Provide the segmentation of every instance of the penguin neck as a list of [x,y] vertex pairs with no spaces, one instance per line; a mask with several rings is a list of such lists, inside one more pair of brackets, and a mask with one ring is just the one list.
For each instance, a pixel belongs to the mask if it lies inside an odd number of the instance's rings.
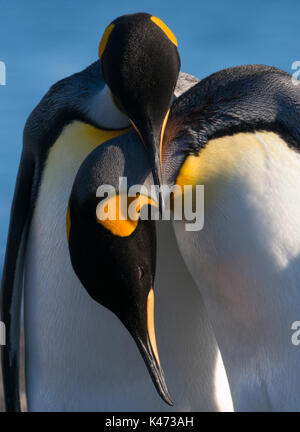
[[118,109],[113,99],[111,91],[107,85],[105,84],[103,88],[95,94],[89,104],[89,109],[88,114],[91,119],[99,128],[104,129],[108,129],[113,130],[122,129],[130,127],[130,123],[129,118]]
[[180,181],[191,184],[205,184],[205,221],[203,230],[196,233],[183,232],[185,223],[181,223],[177,236],[187,263],[198,284],[210,317],[220,349],[231,388],[235,410],[300,410],[300,373],[298,368],[300,348],[292,344],[292,323],[300,319],[300,224],[300,155],[294,151],[275,133],[257,132],[253,134],[240,134],[211,141],[198,157],[187,158],[186,165],[182,167],[179,177]]

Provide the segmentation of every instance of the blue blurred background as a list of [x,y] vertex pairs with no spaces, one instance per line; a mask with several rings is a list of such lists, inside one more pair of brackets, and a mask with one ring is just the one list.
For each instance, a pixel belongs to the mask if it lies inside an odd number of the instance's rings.
[[0,0],[0,60],[6,63],[6,86],[0,86],[0,275],[3,264],[10,208],[22,144],[22,132],[27,116],[52,84],[62,78],[84,68],[97,58],[98,43],[105,28],[115,17],[123,14],[137,12],[148,12],[159,17],[170,27],[177,37],[182,61],[182,70],[191,73],[200,78],[225,67],[248,63],[256,63],[274,65],[292,73],[291,63],[300,59],[299,21],[300,15],[300,1],[264,0],[239,1],[201,0],[184,1],[174,0],[122,0],[54,0],[50,2],[45,0],[10,1]]

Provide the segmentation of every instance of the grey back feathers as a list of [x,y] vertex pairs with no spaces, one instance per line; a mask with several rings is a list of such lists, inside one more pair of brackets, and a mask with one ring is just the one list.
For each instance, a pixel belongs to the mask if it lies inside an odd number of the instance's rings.
[[197,132],[197,138],[191,142],[190,147],[191,152],[197,152],[205,145],[208,140],[219,136],[242,132],[257,130],[275,130],[279,133],[284,134],[290,144],[296,147],[300,146],[300,88],[294,85],[289,74],[274,67],[255,65],[246,65],[220,71],[201,81],[175,101],[172,107],[170,115],[170,121],[182,121],[184,132],[189,134],[190,128]]
[[93,122],[88,117],[88,113],[89,103],[91,99],[105,84],[103,79],[99,60],[84,70],[59,81],[53,85],[32,112],[26,123],[24,131],[24,144],[26,147],[31,146],[36,152],[41,152],[45,149],[47,150],[55,141],[64,126],[65,126],[73,120],[81,120],[93,124]]

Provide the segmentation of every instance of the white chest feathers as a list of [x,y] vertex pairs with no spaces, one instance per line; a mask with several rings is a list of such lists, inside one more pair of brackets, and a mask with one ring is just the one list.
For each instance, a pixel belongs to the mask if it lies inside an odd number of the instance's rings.
[[126,128],[130,126],[129,118],[119,110],[116,105],[113,99],[112,94],[108,86],[106,84],[100,92],[93,96],[92,100],[89,102],[88,115],[95,123],[101,127],[108,129],[115,129]]
[[284,140],[274,133],[258,132],[254,134],[246,133],[212,140],[198,157],[189,157],[179,176],[180,183],[205,184],[204,229],[195,233],[185,232],[183,223],[176,222],[175,229],[181,252],[203,295],[218,341],[231,387],[235,408],[245,410],[300,409],[300,374],[297,367],[300,353],[291,342],[291,324],[300,318],[300,155],[288,147]]

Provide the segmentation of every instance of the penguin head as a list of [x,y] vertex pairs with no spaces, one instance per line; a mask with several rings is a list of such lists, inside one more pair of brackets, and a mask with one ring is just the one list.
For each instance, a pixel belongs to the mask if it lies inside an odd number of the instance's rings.
[[[96,196],[96,192],[105,180],[110,185],[113,181],[106,169],[113,175],[118,169],[123,159],[124,154],[119,147],[105,143],[91,153],[80,168],[75,180],[69,202],[67,217],[67,231],[69,250],[73,268],[86,291],[96,302],[112,311],[121,321],[133,337],[145,362],[156,389],[165,402],[172,405],[165,381],[157,350],[154,326],[154,282],[156,262],[156,241],[155,222],[149,219],[144,221],[140,216],[153,207],[157,208],[157,203],[148,196],[139,194],[134,198],[120,193],[108,196]],[[135,137],[145,162],[146,156],[135,133],[131,132]],[[112,168],[108,162],[112,160],[116,163]],[[120,137],[112,142],[121,142]],[[139,167],[144,166],[141,159]],[[114,215],[108,213],[116,211]]]
[[132,124],[138,133],[149,154],[155,182],[161,184],[160,154],[163,135],[180,68],[180,59],[177,48],[177,41],[170,29],[158,18],[146,13],[138,13],[119,17],[106,28],[99,46],[99,52],[104,80],[111,90],[113,98],[118,108],[128,116]]

